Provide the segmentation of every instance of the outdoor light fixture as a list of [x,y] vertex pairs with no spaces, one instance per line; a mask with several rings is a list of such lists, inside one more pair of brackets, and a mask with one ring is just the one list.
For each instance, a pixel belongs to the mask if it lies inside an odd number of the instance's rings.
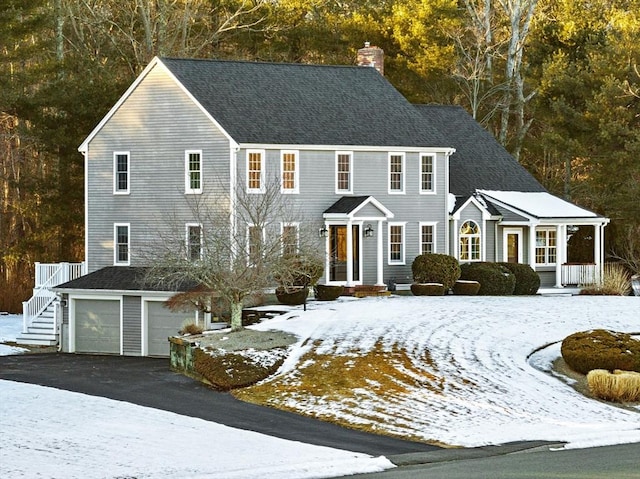
[[364,236],[367,237],[373,237],[374,231],[371,225],[369,224],[368,223],[366,227],[364,230]]
[[324,238],[328,237],[328,230],[325,225],[323,227],[319,229],[319,237]]

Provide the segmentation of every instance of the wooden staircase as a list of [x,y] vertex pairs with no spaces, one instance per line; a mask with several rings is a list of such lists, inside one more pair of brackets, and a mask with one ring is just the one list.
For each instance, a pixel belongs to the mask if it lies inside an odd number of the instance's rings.
[[58,295],[51,290],[56,286],[86,274],[86,263],[70,263],[49,264],[35,263],[35,285],[32,298],[27,301],[23,302],[23,331],[16,339],[17,344],[28,345],[50,346],[58,344],[61,319],[58,314],[59,308]]
[[56,305],[52,302],[38,317],[34,318],[24,331],[16,338],[16,343],[23,345],[52,346],[57,344],[58,340],[58,334],[55,317],[55,309]]

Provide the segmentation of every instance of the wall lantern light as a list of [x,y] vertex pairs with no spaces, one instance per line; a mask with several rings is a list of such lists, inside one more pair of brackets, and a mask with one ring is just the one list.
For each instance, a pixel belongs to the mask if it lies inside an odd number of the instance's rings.
[[328,230],[325,225],[321,228],[318,230],[319,237],[324,238],[328,237]]
[[366,227],[364,230],[364,236],[367,237],[373,237],[374,231],[371,225],[369,224],[368,223]]

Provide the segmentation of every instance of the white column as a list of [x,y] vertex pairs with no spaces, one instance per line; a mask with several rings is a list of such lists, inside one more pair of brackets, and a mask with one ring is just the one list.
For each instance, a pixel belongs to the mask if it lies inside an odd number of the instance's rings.
[[529,225],[529,239],[528,246],[529,244],[528,261],[530,266],[535,270],[536,266],[536,258],[535,254],[536,248],[536,234],[535,225]]
[[555,287],[559,288],[563,288],[562,279],[562,265],[565,261],[567,254],[566,252],[567,248],[566,225],[556,225],[556,271],[555,269],[556,282]]
[[602,247],[601,249],[602,238],[601,233],[602,225],[594,225],[594,253],[595,273],[598,284],[601,284],[602,280]]
[[377,281],[376,285],[380,286],[384,286],[383,269],[383,221],[379,220],[377,224],[377,277]]
[[346,285],[350,287],[353,283],[353,232],[352,223],[349,221],[346,226],[346,238],[347,246],[346,251],[347,255],[346,262],[347,260],[346,269]]

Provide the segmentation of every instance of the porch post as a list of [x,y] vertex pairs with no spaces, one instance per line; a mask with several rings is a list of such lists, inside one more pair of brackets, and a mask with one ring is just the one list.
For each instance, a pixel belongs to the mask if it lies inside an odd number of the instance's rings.
[[594,226],[594,252],[595,274],[595,278],[598,284],[602,284],[602,263],[603,259],[601,243],[602,243],[601,232],[602,226],[603,225],[599,224]]
[[379,220],[377,224],[377,280],[376,286],[384,286],[383,269],[383,221]]
[[531,268],[535,270],[536,266],[536,229],[535,225],[529,225],[529,239],[528,244],[529,248],[528,255],[528,262]]
[[347,244],[346,253],[346,274],[346,286],[351,286],[353,283],[353,236],[352,225],[351,221],[348,220],[346,230],[346,240]]
[[562,266],[564,263],[567,256],[566,249],[567,251],[566,225],[556,225],[556,271],[555,269],[556,282],[555,287],[559,288],[563,288],[562,279]]

